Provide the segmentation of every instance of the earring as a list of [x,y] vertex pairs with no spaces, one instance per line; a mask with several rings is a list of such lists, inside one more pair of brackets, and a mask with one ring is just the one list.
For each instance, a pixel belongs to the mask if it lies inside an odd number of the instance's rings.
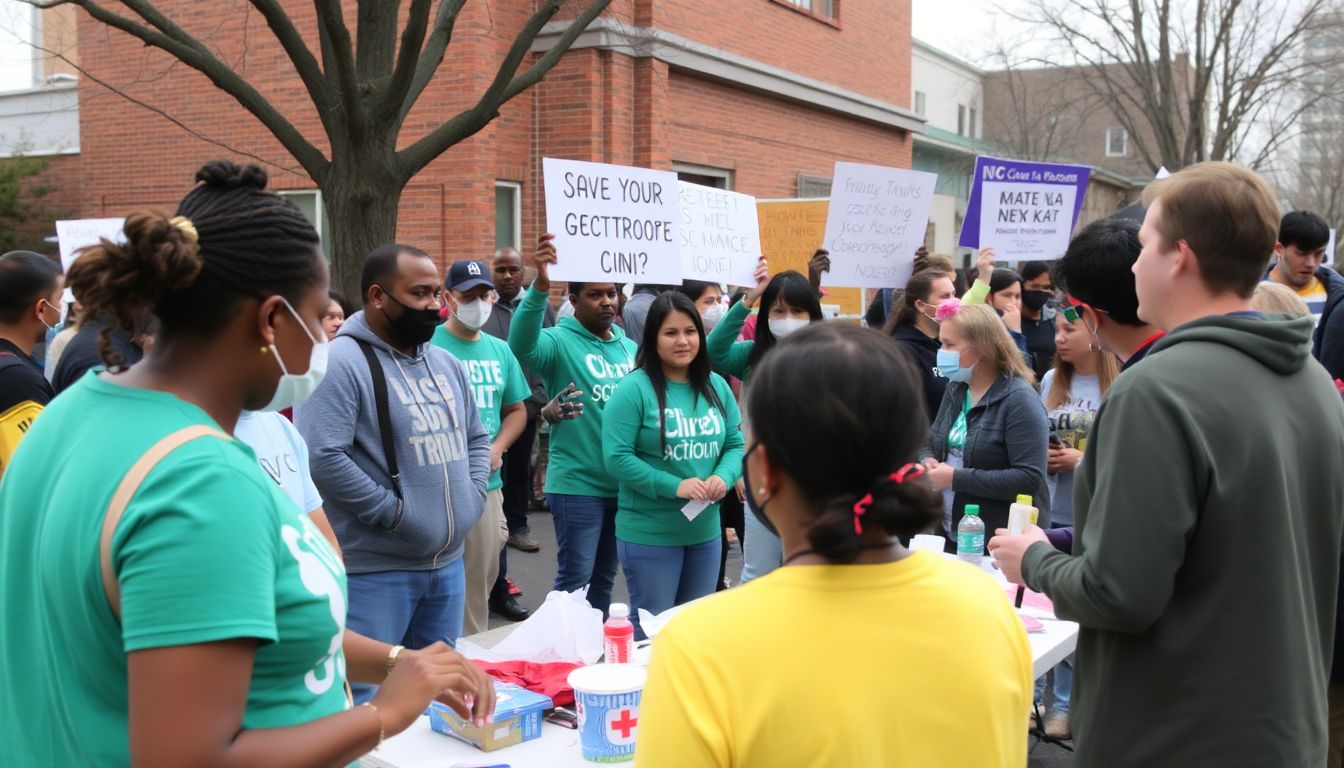
[[260,353],[265,355],[268,351],[268,347],[264,346],[263,345],[260,349]]

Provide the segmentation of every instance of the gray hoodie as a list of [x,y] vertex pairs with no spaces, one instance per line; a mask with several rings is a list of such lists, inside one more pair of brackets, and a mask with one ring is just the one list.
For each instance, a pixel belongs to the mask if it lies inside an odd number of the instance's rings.
[[[429,570],[461,558],[465,536],[481,515],[490,467],[490,436],[481,423],[464,366],[447,352],[426,342],[408,357],[375,336],[360,311],[348,319],[331,345],[327,375],[310,399],[295,409],[295,424],[309,446],[312,477],[325,501],[325,510],[342,547],[346,569],[353,574],[395,570]],[[375,349],[386,376],[391,422],[404,499],[398,501],[387,469],[368,364],[356,340],[366,341]]]

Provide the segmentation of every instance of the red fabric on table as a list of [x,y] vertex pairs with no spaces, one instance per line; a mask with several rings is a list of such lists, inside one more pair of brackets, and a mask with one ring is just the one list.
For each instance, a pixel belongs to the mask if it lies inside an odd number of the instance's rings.
[[493,678],[502,682],[514,684],[533,692],[542,694],[551,698],[555,706],[568,706],[574,703],[574,693],[567,681],[569,673],[582,665],[564,662],[553,662],[541,663],[522,661],[514,661],[491,663],[475,660],[475,664]]

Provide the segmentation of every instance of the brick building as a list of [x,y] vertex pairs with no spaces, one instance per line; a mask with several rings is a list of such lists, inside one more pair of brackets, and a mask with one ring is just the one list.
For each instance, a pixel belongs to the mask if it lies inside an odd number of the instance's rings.
[[[508,103],[494,123],[434,161],[409,183],[401,200],[398,238],[423,247],[442,262],[484,255],[500,245],[530,244],[545,226],[540,158],[550,156],[675,170],[692,180],[769,198],[825,195],[837,159],[910,167],[912,135],[924,122],[910,110],[910,1],[864,3],[836,0],[615,0],[542,83]],[[89,217],[121,215],[141,207],[170,207],[184,193],[196,168],[211,157],[258,158],[270,165],[273,188],[287,192],[319,223],[325,214],[313,184],[255,118],[198,74],[167,56],[80,14],[79,32],[83,64],[90,74],[144,104],[127,103],[87,77],[80,84],[80,120],[84,174],[80,214]],[[533,1],[482,0],[465,4],[446,59],[404,125],[403,145],[475,102],[534,6]],[[249,6],[178,5],[175,18],[227,60],[324,152],[327,145],[314,109],[290,63],[258,15]],[[286,7],[313,51],[317,50],[313,5],[289,3]],[[555,21],[537,39],[534,52],[549,49],[566,25]]]

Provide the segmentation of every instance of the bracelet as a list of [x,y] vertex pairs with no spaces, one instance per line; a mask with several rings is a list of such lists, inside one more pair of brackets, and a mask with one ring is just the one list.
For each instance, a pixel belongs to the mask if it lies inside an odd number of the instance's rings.
[[389,652],[386,661],[386,671],[390,674],[396,664],[399,654],[404,650],[404,646],[400,645],[394,645]]
[[378,721],[379,731],[379,735],[378,742],[375,749],[381,746],[385,739],[385,727],[381,717],[381,713],[377,705],[370,702],[365,702],[359,705],[361,707],[367,707],[373,711]]

